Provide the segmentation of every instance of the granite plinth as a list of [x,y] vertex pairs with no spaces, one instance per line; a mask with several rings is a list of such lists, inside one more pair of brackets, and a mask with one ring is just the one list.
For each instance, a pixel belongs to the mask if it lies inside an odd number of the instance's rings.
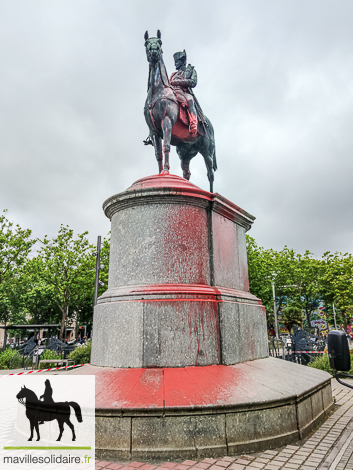
[[111,220],[111,242],[108,290],[100,297],[94,311],[92,354],[91,363],[98,366],[127,367],[169,367],[202,366],[216,364],[230,364],[267,357],[268,353],[265,310],[260,300],[249,293],[245,232],[251,227],[254,217],[221,196],[204,191],[182,178],[164,173],[139,180],[124,192],[109,198],[103,205],[105,213]]
[[325,372],[274,358],[267,358],[229,366],[218,365],[201,367],[169,368],[118,368],[87,366],[66,373],[82,375],[96,375],[96,455],[101,458],[134,459],[198,458],[254,451],[284,445],[304,437],[322,420],[327,416],[333,406],[331,390],[331,376]]

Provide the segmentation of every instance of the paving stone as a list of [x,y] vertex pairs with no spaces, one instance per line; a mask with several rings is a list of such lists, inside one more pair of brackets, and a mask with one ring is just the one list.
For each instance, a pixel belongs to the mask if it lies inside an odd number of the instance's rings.
[[112,463],[114,462],[104,461],[97,461],[99,462],[95,462],[95,466],[98,468],[103,468],[107,466]]
[[[118,470],[123,467],[123,465],[115,463],[113,463],[104,468],[106,469],[111,470]],[[145,469],[147,470],[151,470],[155,468],[155,466],[148,466],[152,468],[150,469]],[[141,468],[143,468],[142,466]]]
[[234,461],[236,462],[234,463],[245,465],[249,464],[249,460],[242,459],[238,459]]
[[262,463],[254,461],[247,467],[250,468],[250,465],[254,468],[262,469],[265,465],[265,463]]
[[227,461],[223,459],[222,460],[218,460],[216,464],[218,466],[220,466],[224,468],[228,467],[232,462]]
[[193,467],[195,468],[206,469],[210,467],[211,464],[210,463],[206,463],[200,462]]
[[161,467],[166,468],[173,468],[177,466],[178,464],[174,462],[166,462],[162,464]]
[[243,470],[245,467],[245,465],[244,465],[233,463],[229,468],[232,470]]

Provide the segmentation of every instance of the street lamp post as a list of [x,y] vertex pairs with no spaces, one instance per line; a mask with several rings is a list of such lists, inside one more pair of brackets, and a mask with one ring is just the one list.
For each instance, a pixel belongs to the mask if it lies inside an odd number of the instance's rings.
[[337,330],[336,315],[336,313],[334,304],[333,302],[333,306],[334,322],[335,330]]
[[272,282],[273,299],[274,309],[275,327],[276,338],[278,341],[279,337],[278,325],[277,310],[276,302],[275,289],[275,284],[276,283]]
[[101,243],[101,236],[98,236],[97,243],[97,250],[94,254],[96,257],[96,268],[95,279],[94,300],[94,307],[97,303],[98,294],[98,290],[99,286],[104,286],[103,282],[99,280],[99,271],[103,269],[104,269],[104,265],[100,265],[100,261]]

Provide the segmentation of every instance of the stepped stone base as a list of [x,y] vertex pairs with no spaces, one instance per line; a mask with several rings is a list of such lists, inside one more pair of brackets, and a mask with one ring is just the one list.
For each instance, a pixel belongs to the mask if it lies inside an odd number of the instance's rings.
[[288,444],[306,436],[317,424],[327,416],[334,406],[331,391],[331,376],[325,372],[274,358],[265,358],[229,366],[219,365],[200,367],[162,368],[137,368],[123,369],[89,366],[67,372],[73,375],[96,375],[96,457],[104,459],[169,459],[214,457],[261,450]]

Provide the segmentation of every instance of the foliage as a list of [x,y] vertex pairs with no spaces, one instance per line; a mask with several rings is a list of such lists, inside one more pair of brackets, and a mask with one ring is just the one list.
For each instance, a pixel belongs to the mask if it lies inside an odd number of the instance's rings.
[[346,253],[344,254],[336,252],[334,255],[327,251],[323,256],[320,280],[320,292],[327,306],[329,323],[334,326],[333,311],[333,305],[335,306],[336,314],[336,320],[338,325],[343,325],[347,332],[347,326],[351,324],[351,315],[353,304],[353,255]]
[[282,316],[281,321],[288,330],[290,333],[294,325],[298,326],[301,326],[302,322],[302,308],[297,305],[288,305],[282,312]]
[[75,239],[73,230],[66,226],[61,225],[57,236],[50,240],[45,236],[33,266],[35,270],[33,274],[38,276],[50,291],[52,296],[60,310],[61,314],[61,325],[59,339],[63,337],[67,316],[72,316],[74,309],[72,303],[86,288],[94,283],[95,264],[95,260],[92,254],[94,248],[89,243],[86,237],[87,233],[78,234]]
[[23,313],[24,303],[23,273],[32,247],[36,240],[31,239],[31,230],[27,229],[22,229],[19,225],[15,225],[7,219],[5,209],[0,217],[0,321],[6,325],[8,323],[18,323],[23,321],[25,317]]
[[0,370],[5,370],[9,369],[10,362],[12,358],[17,352],[18,351],[10,348],[7,348],[6,350],[1,353],[0,354]]
[[304,311],[309,326],[312,313],[318,308],[320,301],[324,301],[328,323],[334,326],[333,313],[333,303],[335,306],[337,326],[343,325],[346,331],[351,322],[353,307],[353,255],[347,254],[325,252],[321,260],[316,258],[309,250],[302,255],[296,253],[286,246],[280,251],[259,247],[253,238],[247,236],[247,245],[250,291],[262,300],[267,312],[267,321],[269,325],[274,324],[274,309],[272,293],[272,283],[274,283],[276,299],[276,312],[278,316],[286,307],[295,304]]
[[[328,354],[324,354],[320,357],[318,357],[313,361],[308,364],[311,367],[325,371],[333,375],[333,369],[330,367]],[[351,362],[351,370],[350,370],[349,374],[353,374],[353,362]],[[351,361],[352,361],[353,358],[351,353]]]
[[[40,356],[39,360],[41,360],[60,359],[61,357],[59,354],[52,350],[48,349],[46,349]],[[52,363],[45,364],[45,368],[50,368],[58,366],[56,365],[58,364],[54,362]]]
[[333,375],[333,371],[331,367],[330,366],[329,361],[328,354],[324,354],[320,357],[318,357],[313,361],[308,364],[311,367],[325,371]]
[[75,364],[85,364],[90,363],[91,349],[91,341],[89,341],[81,346],[77,346],[75,350],[71,352],[68,358],[75,361]]

